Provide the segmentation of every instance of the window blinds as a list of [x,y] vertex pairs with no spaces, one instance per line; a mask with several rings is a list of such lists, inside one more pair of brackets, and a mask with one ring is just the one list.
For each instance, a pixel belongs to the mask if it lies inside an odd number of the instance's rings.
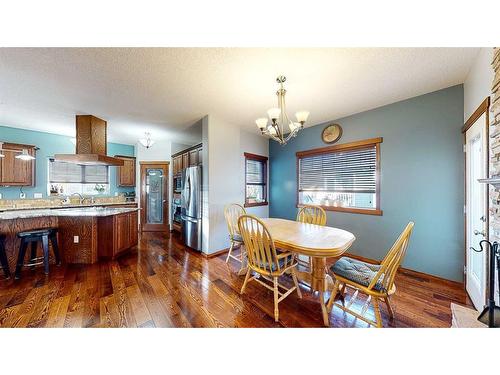
[[265,184],[264,175],[264,162],[258,160],[250,159],[246,159],[246,184]]
[[49,162],[49,183],[90,183],[105,184],[109,183],[109,179],[108,166],[100,165],[81,165],[51,160]]
[[369,147],[363,148],[330,152],[308,156],[304,156],[299,159],[299,191],[314,191],[337,192],[360,193],[376,193],[377,153],[376,145],[370,145]]
[[83,167],[84,183],[89,183],[108,184],[108,166],[100,165],[86,165],[81,167]]

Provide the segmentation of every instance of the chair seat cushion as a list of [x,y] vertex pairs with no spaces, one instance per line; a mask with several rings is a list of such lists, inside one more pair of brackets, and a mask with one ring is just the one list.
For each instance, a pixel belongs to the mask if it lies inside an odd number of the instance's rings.
[[36,229],[24,231],[17,233],[18,238],[34,237],[46,235],[49,235],[54,233],[58,230],[55,228],[43,228],[39,229]]
[[232,240],[238,242],[243,242],[243,240],[240,234],[236,234],[236,233],[232,236]]
[[[292,265],[292,259],[293,255],[291,253],[289,256],[279,259],[279,261],[278,261],[280,269],[283,269],[287,263],[288,267],[291,263]],[[274,262],[271,266],[271,267],[268,266],[268,262],[264,262],[260,264],[260,268],[266,269],[269,270],[270,267],[271,269],[272,272],[277,271],[276,263],[275,265]]]
[[[367,287],[375,277],[381,266],[364,262],[347,257],[342,257],[333,265],[330,268],[333,274],[337,275],[361,285]],[[378,291],[383,291],[382,279],[384,275],[375,283],[374,289]]]

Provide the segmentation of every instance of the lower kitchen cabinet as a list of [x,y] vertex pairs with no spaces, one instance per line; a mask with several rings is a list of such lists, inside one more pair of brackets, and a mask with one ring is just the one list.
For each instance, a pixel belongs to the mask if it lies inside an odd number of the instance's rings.
[[99,258],[109,258],[113,259],[132,247],[136,246],[138,242],[138,215],[137,211],[130,212],[106,217],[100,217],[98,222]]

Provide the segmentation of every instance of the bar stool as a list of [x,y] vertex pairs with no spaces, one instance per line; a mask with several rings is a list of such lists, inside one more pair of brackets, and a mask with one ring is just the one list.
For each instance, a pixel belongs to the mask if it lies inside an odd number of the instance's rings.
[[[57,266],[60,264],[59,252],[56,235],[57,233],[57,228],[44,228],[42,229],[38,229],[19,232],[17,235],[21,240],[18,258],[15,273],[15,279],[19,279],[21,274],[21,270],[23,266],[33,267],[37,265],[44,264],[44,271],[46,275],[49,274],[49,239],[51,242]],[[25,253],[29,243],[31,243],[31,252],[30,263],[24,264]],[[38,242],[42,242],[43,256],[36,258],[36,253]]]
[[5,247],[5,241],[6,237],[4,234],[0,234],[0,265],[3,270],[5,276],[8,280],[10,277],[10,273]]

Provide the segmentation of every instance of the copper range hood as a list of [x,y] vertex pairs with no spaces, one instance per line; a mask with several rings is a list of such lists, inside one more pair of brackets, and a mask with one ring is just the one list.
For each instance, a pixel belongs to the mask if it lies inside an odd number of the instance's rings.
[[92,115],[76,115],[76,154],[58,154],[54,155],[54,160],[58,161],[84,165],[95,165],[124,166],[123,160],[113,157],[107,156],[107,122]]

